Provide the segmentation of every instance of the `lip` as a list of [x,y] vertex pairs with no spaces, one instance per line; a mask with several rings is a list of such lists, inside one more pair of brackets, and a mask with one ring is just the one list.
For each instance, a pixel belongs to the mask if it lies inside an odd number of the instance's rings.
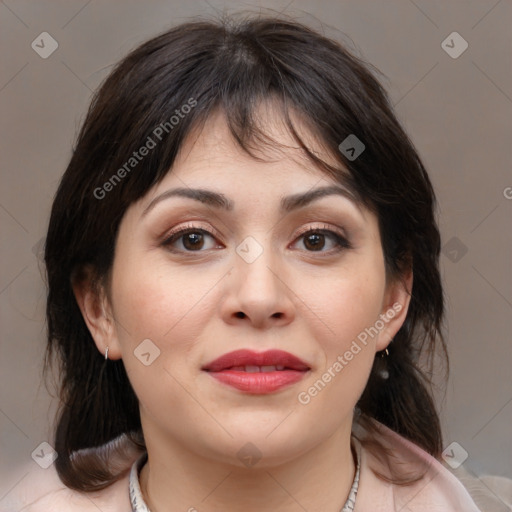
[[242,349],[227,353],[212,361],[201,368],[206,371],[216,372],[228,369],[233,367],[246,366],[283,366],[289,369],[301,371],[309,370],[309,366],[297,357],[290,353],[280,350],[275,349],[262,352],[256,352],[246,349]]
[[[268,394],[293,384],[303,379],[310,369],[308,365],[297,357],[287,352],[275,349],[262,352],[256,352],[244,349],[235,351],[225,354],[202,367],[209,375],[222,383],[251,394]],[[252,368],[250,372],[239,367],[265,367],[274,366],[283,368],[274,370],[267,368],[263,371]]]

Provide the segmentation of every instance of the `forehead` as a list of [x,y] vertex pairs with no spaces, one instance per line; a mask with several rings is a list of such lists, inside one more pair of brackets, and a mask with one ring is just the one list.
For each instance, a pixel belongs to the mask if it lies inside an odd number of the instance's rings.
[[[142,218],[160,202],[174,196],[188,197],[219,206],[231,204],[230,209],[236,204],[236,210],[240,213],[240,208],[261,214],[261,206],[276,203],[279,211],[290,211],[324,195],[333,194],[332,189],[349,199],[364,217],[366,208],[349,177],[349,171],[338,161],[296,111],[290,113],[290,120],[300,141],[294,139],[280,106],[267,100],[254,109],[250,136],[243,139],[243,145],[239,144],[232,132],[225,112],[218,110],[192,128],[183,142],[170,171],[131,208],[138,210]],[[311,158],[308,152],[337,171],[332,176]],[[303,143],[307,151],[299,144]]]
[[[189,175],[215,167],[218,172],[229,169],[233,172],[241,173],[244,168],[257,168],[262,174],[262,179],[266,173],[273,178],[279,178],[291,173],[298,178],[300,174],[317,180],[321,178],[332,183],[336,182],[316,165],[293,137],[278,105],[273,100],[260,103],[254,111],[254,124],[251,128],[251,134],[244,142],[249,152],[240,146],[231,132],[226,115],[222,110],[217,110],[200,126],[193,129],[183,142],[173,166],[173,171],[178,173],[187,171]],[[340,169],[340,176],[348,173],[317,136],[307,127],[300,114],[292,111],[290,115],[294,127],[302,141],[313,154],[330,165]]]

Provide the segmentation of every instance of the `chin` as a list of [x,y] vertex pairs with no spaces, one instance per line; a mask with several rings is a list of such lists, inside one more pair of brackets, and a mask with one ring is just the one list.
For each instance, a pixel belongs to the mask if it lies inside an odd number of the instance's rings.
[[215,457],[225,463],[241,468],[256,469],[272,468],[288,462],[305,453],[314,447],[315,441],[302,430],[291,433],[289,429],[281,432],[277,429],[269,435],[270,430],[252,429],[247,428],[242,431],[232,432],[233,438],[224,437],[223,441],[210,447]]

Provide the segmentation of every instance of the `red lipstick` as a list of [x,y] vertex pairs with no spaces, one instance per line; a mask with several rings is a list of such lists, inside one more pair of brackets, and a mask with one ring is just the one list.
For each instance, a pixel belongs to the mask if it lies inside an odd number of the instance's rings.
[[248,350],[238,350],[225,354],[205,365],[202,369],[221,382],[244,392],[254,394],[268,394],[297,382],[310,370],[309,366],[297,357],[287,352],[273,349],[260,353]]

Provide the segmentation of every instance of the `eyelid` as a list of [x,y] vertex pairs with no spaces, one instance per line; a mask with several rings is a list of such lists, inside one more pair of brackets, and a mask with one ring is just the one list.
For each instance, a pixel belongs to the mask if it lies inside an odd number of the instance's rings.
[[325,231],[332,232],[348,240],[348,235],[341,228],[330,225],[324,223],[322,226],[309,226],[300,229],[298,233],[296,234],[294,240],[306,234],[310,231]]
[[170,244],[174,236],[186,234],[188,232],[196,231],[204,233],[215,238],[217,242],[219,242],[218,238],[222,238],[222,236],[216,229],[211,226],[207,228],[197,224],[188,223],[183,225],[173,228],[165,233],[162,238],[162,245],[166,245]]

